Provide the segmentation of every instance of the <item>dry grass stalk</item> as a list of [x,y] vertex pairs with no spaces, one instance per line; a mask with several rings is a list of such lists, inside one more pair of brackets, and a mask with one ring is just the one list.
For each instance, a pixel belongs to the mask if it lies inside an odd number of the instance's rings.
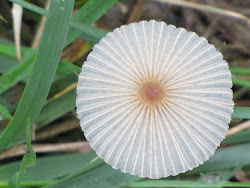
[[[88,152],[92,151],[92,150],[87,141],[80,141],[78,142],[67,143],[55,144],[32,144],[33,150],[37,153],[57,152]],[[11,148],[4,151],[0,154],[0,160],[3,159],[16,156],[23,155],[26,151],[26,146],[27,145],[23,144]]]
[[14,34],[16,50],[17,59],[20,61],[22,61],[21,54],[21,38],[20,40],[21,32],[22,16],[23,9],[22,6],[19,5],[15,3],[13,3],[12,12],[13,26],[14,30]]
[[8,23],[8,22],[0,13],[0,20],[1,20],[6,23]]
[[140,18],[142,9],[142,7],[144,0],[138,0],[133,8],[133,9],[128,19],[127,24],[134,22],[138,22]]
[[235,173],[235,177],[239,182],[243,182],[246,183],[250,182],[250,176],[249,178],[243,170],[239,170]]
[[[32,43],[31,47],[35,49],[38,47],[40,39],[42,35],[43,30],[46,20],[46,16],[42,16],[42,17],[37,30],[34,38],[32,42]],[[47,0],[45,7],[46,10],[48,10],[50,2],[50,0]]]
[[236,126],[228,130],[227,134],[225,135],[228,136],[234,134],[248,128],[250,128],[250,120],[247,121]]
[[79,120],[71,118],[71,119],[66,120],[61,123],[53,124],[49,126],[38,130],[36,137],[36,140],[40,140],[44,139],[49,138],[58,134],[69,131],[79,126]]
[[233,11],[227,10],[220,8],[211,6],[198,3],[188,1],[180,0],[148,0],[151,1],[156,1],[164,3],[166,3],[183,7],[186,7],[194,9],[201,11],[207,12],[211,13],[228,17],[234,18],[240,20],[242,20],[250,24],[250,18],[244,15]]

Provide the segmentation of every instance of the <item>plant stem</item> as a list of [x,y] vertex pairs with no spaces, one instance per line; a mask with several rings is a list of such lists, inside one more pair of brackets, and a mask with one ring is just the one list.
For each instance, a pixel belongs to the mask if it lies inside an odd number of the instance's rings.
[[48,15],[48,11],[44,9],[30,3],[22,0],[8,0],[14,3],[18,4],[23,7],[39,14],[46,16]]

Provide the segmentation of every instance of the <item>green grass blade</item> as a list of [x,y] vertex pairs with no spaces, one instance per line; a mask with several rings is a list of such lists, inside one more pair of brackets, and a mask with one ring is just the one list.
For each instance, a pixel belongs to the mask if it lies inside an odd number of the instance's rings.
[[250,119],[250,107],[239,107],[235,106],[234,109],[234,113],[233,111],[232,117],[236,118],[249,119]]
[[230,72],[231,70],[232,74],[239,75],[250,75],[250,67],[243,68],[241,67],[230,67]]
[[[51,184],[55,182],[55,180],[47,180],[41,181],[37,180],[39,181],[24,181],[20,182],[20,186],[23,187],[32,187],[32,188],[36,187],[40,187],[45,186]],[[0,180],[0,188],[4,188],[8,187],[8,182],[1,182]]]
[[90,25],[75,21],[71,21],[70,25],[75,29],[81,31],[82,33],[81,38],[82,38],[94,43],[98,43],[101,39],[107,35],[108,31],[107,31],[90,26]]
[[[74,171],[61,179],[60,179],[55,183],[48,186],[44,187],[45,188],[68,187],[66,184],[68,181],[71,182],[73,181],[71,180],[78,176],[92,170],[104,165],[104,161],[97,157],[96,157],[90,161],[77,170]],[[72,185],[70,185],[74,187],[76,186]],[[83,184],[82,187],[85,187]],[[105,185],[104,187],[106,187]]]
[[81,68],[73,64],[66,61],[61,61],[57,69],[57,74],[60,75],[67,76],[72,74],[73,73],[80,74],[81,70]]
[[35,51],[31,51],[33,52],[30,52],[29,56],[25,58],[24,59],[23,61],[19,63],[19,64],[9,71],[2,76],[0,78],[0,94],[7,90],[8,89],[12,86],[26,77],[27,77],[30,72],[32,64],[33,60],[34,62],[34,57]]
[[31,142],[31,125],[29,121],[29,119],[26,126],[26,141],[28,152],[25,153],[22,160],[19,172],[18,172],[10,179],[9,183],[9,187],[19,187],[20,181],[27,168],[34,166],[36,163],[36,155],[32,147]]
[[234,76],[232,76],[232,80],[233,84],[238,85],[245,86],[249,88],[250,88],[250,81],[245,80]]
[[[18,82],[26,78],[30,73],[35,56],[36,50],[34,50],[30,49],[30,50],[25,56],[23,61],[19,63],[14,67],[6,73],[4,75],[0,76],[0,94],[4,92]],[[81,71],[81,68],[66,61],[62,61],[58,66],[57,70],[57,74],[62,76],[66,76],[74,73],[78,73],[78,75]],[[13,54],[9,52],[9,55],[12,56]],[[12,52],[15,53],[15,51]]]
[[[0,43],[0,53],[8,56],[16,58],[17,57],[16,54],[16,50],[14,44],[8,44]],[[22,56],[24,56],[27,54],[25,53],[30,53],[30,52],[34,50],[32,49],[27,47],[23,47],[22,45],[21,49],[22,53]]]
[[93,169],[83,173],[61,182],[57,184],[49,185],[51,186],[45,187],[47,188],[54,187],[52,188],[70,187],[79,188],[83,187],[94,188],[104,188],[102,187],[109,188],[117,188],[138,180],[142,178],[121,172],[120,170],[115,170],[110,166],[106,164],[97,167]]
[[211,187],[250,187],[250,183],[246,183],[230,182],[225,181],[227,182],[209,183],[200,181],[196,181],[178,180],[144,180],[136,182],[135,182],[128,185],[128,187],[142,187],[144,188],[149,187],[153,188],[154,187]]
[[[79,9],[77,13],[73,16],[71,21],[74,22],[74,21],[83,23],[87,24],[91,24],[95,22],[97,20],[110,8],[119,0],[90,0],[80,9]],[[65,47],[82,34],[83,33],[79,31],[72,28],[69,28],[69,31],[65,44]]]
[[[1,40],[1,36],[0,39],[0,73],[3,74],[4,74],[8,72],[16,66],[22,62],[19,62],[16,57],[16,51],[15,47],[13,43],[8,43],[4,41]],[[27,59],[31,52],[35,50],[27,47],[25,47],[21,46],[21,50],[23,59]],[[1,87],[1,82],[0,85]]]
[[[93,151],[89,153],[78,153],[72,154],[54,155],[50,155],[43,157],[38,157],[35,166],[31,168],[27,169],[26,173],[23,176],[23,180],[26,181],[47,181],[53,179],[58,179],[68,175],[73,172],[77,171],[82,167],[91,161],[96,157],[96,155]],[[20,165],[20,161],[16,161],[8,164],[1,165],[0,168],[0,182],[4,182],[6,181],[19,169]],[[51,170],[48,170],[48,166],[49,168]]]
[[10,121],[12,119],[12,115],[11,115],[6,107],[0,104],[0,122],[2,119],[6,119],[1,116],[3,115],[9,119]]
[[63,44],[65,40],[67,33],[69,25],[70,17],[72,13],[74,2],[74,0],[69,0],[65,1],[61,0],[51,1],[51,4],[49,10],[50,13],[47,19],[41,40],[35,60],[32,69],[32,71],[27,82],[24,92],[14,116],[12,120],[9,124],[0,138],[0,152],[22,135],[24,131],[24,125],[28,118],[30,118],[30,122],[33,123],[40,112],[43,106],[49,91],[61,54],[63,48]]
[[2,75],[8,72],[9,71],[18,64],[19,64],[18,60],[15,58],[5,55],[4,55],[0,53],[0,74],[2,74]]
[[18,4],[23,7],[28,9],[39,14],[46,16],[48,15],[48,11],[35,5],[23,0],[8,0],[14,3]]

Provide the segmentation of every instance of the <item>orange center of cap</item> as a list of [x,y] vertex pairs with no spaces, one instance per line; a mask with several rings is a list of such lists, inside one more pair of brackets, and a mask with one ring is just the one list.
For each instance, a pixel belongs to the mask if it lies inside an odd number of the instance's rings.
[[160,102],[163,97],[164,93],[164,91],[160,85],[160,84],[152,82],[146,82],[141,88],[139,92],[139,95],[143,103],[148,103],[146,104],[154,105]]
[[159,88],[153,85],[149,85],[145,88],[144,92],[145,96],[147,99],[152,101],[157,99],[158,98],[160,93]]

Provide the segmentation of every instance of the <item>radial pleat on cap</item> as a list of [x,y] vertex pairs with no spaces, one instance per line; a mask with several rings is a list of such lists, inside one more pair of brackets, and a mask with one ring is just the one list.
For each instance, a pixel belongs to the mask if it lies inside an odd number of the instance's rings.
[[205,39],[192,32],[188,32],[182,28],[177,28],[172,25],[167,25],[163,22],[149,21],[144,21],[117,28],[104,38],[93,48],[82,68],[77,89],[77,111],[82,129],[91,146],[101,158],[114,168],[140,177],[159,178],[177,174],[192,169],[210,158],[226,134],[233,110],[231,73],[221,54]]

